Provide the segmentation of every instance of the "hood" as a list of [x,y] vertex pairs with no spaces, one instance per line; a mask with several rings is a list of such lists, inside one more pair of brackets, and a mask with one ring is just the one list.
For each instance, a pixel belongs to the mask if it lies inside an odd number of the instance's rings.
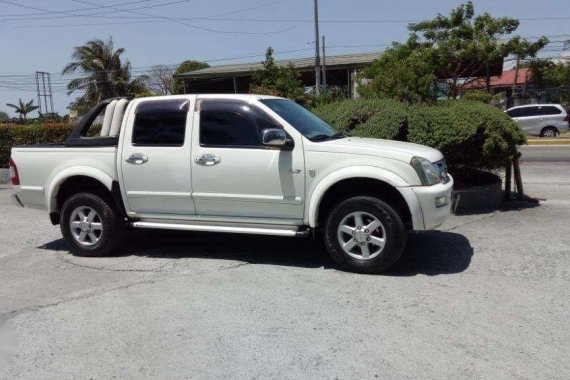
[[312,142],[307,149],[311,151],[338,153],[345,153],[384,157],[391,159],[397,159],[409,163],[414,156],[421,157],[427,159],[431,162],[440,161],[443,157],[442,153],[436,149],[427,146],[411,143],[389,140],[355,137],[348,137],[340,139],[320,142]]

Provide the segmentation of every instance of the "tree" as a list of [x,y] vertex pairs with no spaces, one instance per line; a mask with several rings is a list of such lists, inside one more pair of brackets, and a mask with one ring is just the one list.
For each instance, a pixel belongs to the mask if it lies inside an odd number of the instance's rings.
[[550,60],[534,59],[528,65],[532,75],[532,80],[534,85],[541,89],[548,89],[547,94],[547,100],[553,102],[564,103],[570,102],[570,56],[563,61],[555,62]]
[[525,59],[528,57],[535,58],[540,50],[546,46],[549,42],[548,38],[544,37],[539,38],[539,40],[535,42],[531,42],[524,38],[517,36],[509,41],[508,46],[509,51],[514,55],[516,60],[514,78],[512,88],[514,94],[516,89],[518,76],[520,65],[520,61]]
[[175,70],[167,65],[157,65],[150,68],[150,69],[146,75],[147,79],[145,83],[146,86],[151,93],[158,95],[170,95],[174,93],[174,81],[173,77]]
[[121,96],[130,96],[144,88],[144,76],[136,79],[131,79],[131,65],[129,61],[121,62],[121,55],[125,52],[124,48],[115,49],[111,36],[108,41],[97,39],[89,41],[84,45],[75,47],[72,56],[74,60],[63,68],[62,74],[72,74],[79,71],[83,76],[70,81],[67,87],[69,94],[78,91],[84,91],[84,100],[90,104],[94,104],[104,99]]
[[39,108],[39,106],[37,106],[33,105],[34,100],[33,99],[26,103],[23,102],[22,99],[19,99],[19,104],[17,105],[9,103],[7,103],[7,106],[14,108],[16,113],[19,114],[20,121],[24,123],[28,122],[27,121],[27,114],[30,113]]
[[495,18],[487,13],[475,16],[474,4],[470,1],[452,10],[449,16],[439,15],[434,19],[412,24],[408,27],[411,32],[421,34],[431,56],[431,61],[434,65],[438,78],[444,78],[447,98],[456,98],[471,81],[464,79],[479,76],[484,73],[488,89],[490,81],[490,63],[505,57],[510,53],[510,45],[503,42],[504,36],[513,33],[519,26],[519,20],[505,17]]
[[300,75],[291,63],[286,66],[280,66],[276,64],[273,55],[273,50],[270,46],[266,51],[265,60],[262,62],[263,68],[252,73],[252,81],[250,87],[250,93],[260,93],[286,97],[292,99],[300,99],[304,93],[304,87],[300,79]]
[[4,111],[0,111],[0,123],[5,122],[10,119],[9,115],[5,112]]
[[184,84],[184,80],[176,77],[176,75],[209,67],[208,63],[198,61],[190,60],[186,60],[179,65],[175,71],[174,75],[173,86],[173,94],[185,94]]
[[[437,100],[437,79],[434,68],[430,63],[426,50],[418,42],[416,36],[411,36],[406,44],[393,43],[392,47],[388,49],[377,59],[373,61],[372,65],[361,73],[359,78],[360,82],[358,89],[361,96],[368,97],[390,98],[408,103],[419,103]],[[364,83],[365,78],[371,78],[368,83]]]

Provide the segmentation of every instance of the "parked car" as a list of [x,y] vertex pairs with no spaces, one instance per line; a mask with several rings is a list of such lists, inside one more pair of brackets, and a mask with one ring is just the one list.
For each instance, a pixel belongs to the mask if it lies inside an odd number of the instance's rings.
[[[426,146],[392,141],[342,136],[315,115],[293,102],[283,98],[252,95],[179,95],[128,100],[120,99],[104,101],[84,117],[64,144],[13,147],[10,164],[19,201],[25,206],[47,210],[53,224],[59,224],[63,235],[74,254],[86,256],[106,255],[116,247],[126,227],[275,235],[280,236],[309,236],[311,231],[319,231],[331,256],[342,268],[359,272],[378,272],[386,270],[398,260],[405,248],[408,231],[434,229],[450,216],[453,184],[441,152]],[[93,122],[102,111],[104,115],[100,137],[86,137]]]
[[506,112],[513,120],[519,124],[521,128],[526,134],[544,137],[556,137],[558,134],[568,132],[570,122],[570,118],[564,107],[558,104],[533,104],[514,107],[507,110]]

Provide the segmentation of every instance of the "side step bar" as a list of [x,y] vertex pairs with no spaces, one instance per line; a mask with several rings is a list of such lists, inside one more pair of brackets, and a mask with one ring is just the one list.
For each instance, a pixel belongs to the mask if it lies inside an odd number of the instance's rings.
[[170,223],[148,222],[134,222],[130,225],[135,228],[142,228],[163,229],[174,230],[191,231],[214,232],[231,233],[254,234],[280,236],[286,236],[290,237],[299,236],[304,237],[309,235],[309,229],[287,228],[289,229],[279,228],[247,227],[210,225],[200,224],[180,224]]

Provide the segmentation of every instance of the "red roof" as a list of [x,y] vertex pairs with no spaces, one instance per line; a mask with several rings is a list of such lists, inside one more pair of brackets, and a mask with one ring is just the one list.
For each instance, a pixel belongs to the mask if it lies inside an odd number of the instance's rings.
[[[490,87],[508,87],[513,85],[515,75],[515,71],[514,69],[505,71],[504,70],[501,76],[491,76]],[[524,84],[530,82],[532,76],[531,71],[527,68],[519,68],[518,72],[517,81],[517,85]],[[485,78],[478,78],[473,81],[465,86],[465,88],[485,88]]]

